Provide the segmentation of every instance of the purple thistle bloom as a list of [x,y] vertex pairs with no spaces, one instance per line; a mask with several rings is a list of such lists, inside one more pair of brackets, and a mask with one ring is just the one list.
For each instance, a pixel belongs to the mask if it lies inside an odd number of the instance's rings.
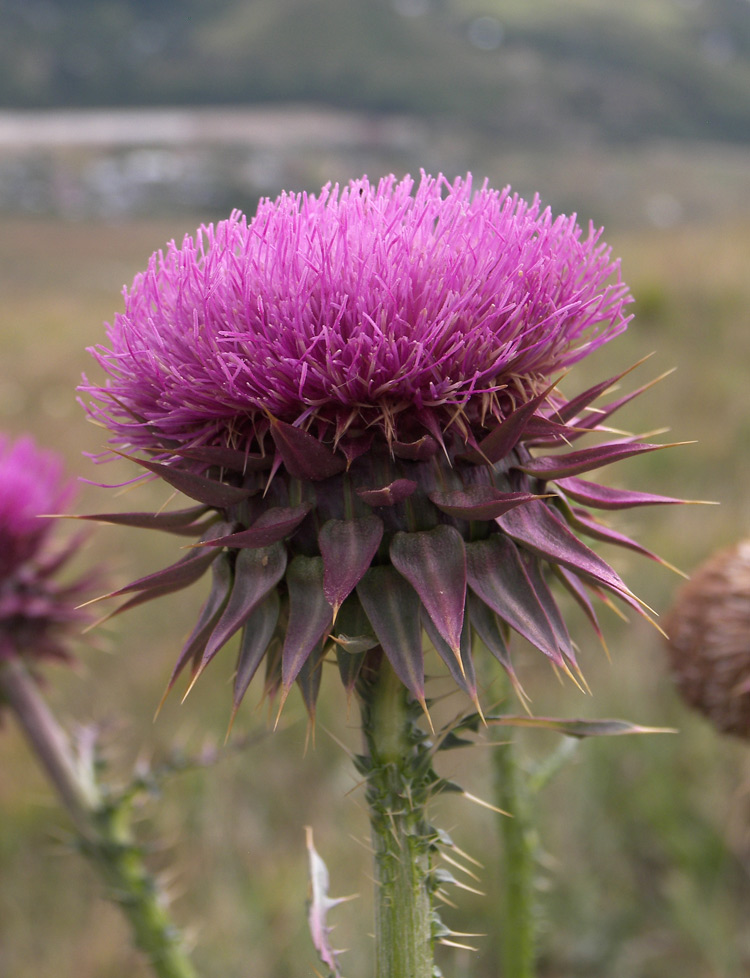
[[577,670],[573,646],[547,583],[552,573],[574,596],[599,631],[591,599],[607,591],[639,610],[638,602],[616,573],[578,538],[581,534],[651,553],[597,520],[588,512],[678,500],[608,489],[578,478],[594,468],[660,447],[624,438],[569,452],[571,442],[597,431],[634,393],[590,410],[618,376],[567,401],[556,389],[554,377],[627,328],[630,295],[599,233],[503,191],[423,175],[419,185],[389,177],[372,187],[365,178],[345,187],[263,201],[252,221],[238,214],[152,256],[147,271],[137,276],[109,333],[109,346],[91,351],[109,377],[103,387],[85,383],[90,415],[112,430],[112,445],[142,452],[139,464],[201,504],[175,513],[104,515],[103,519],[201,536],[201,544],[180,562],[116,592],[131,595],[125,607],[191,584],[211,565],[213,588],[169,682],[190,662],[196,677],[233,633],[242,632],[235,686],[235,709],[262,661],[266,662],[266,691],[287,693],[296,680],[312,713],[324,657],[335,648],[343,681],[352,690],[366,658],[385,654],[412,695],[424,704],[423,629],[459,685],[477,700],[471,640],[476,634],[513,677],[507,645],[510,629],[522,634],[565,671]]
[[52,543],[53,525],[49,520],[39,519],[40,515],[59,512],[69,504],[73,495],[73,484],[65,479],[62,460],[54,453],[39,449],[30,437],[22,437],[14,442],[0,433],[0,660],[22,655],[35,659],[45,658],[68,659],[65,638],[72,626],[85,620],[85,616],[75,608],[88,582],[83,581],[61,584],[55,578],[79,545],[79,539],[60,549]]
[[549,210],[484,186],[472,196],[471,181],[424,178],[412,196],[413,180],[384,179],[374,188],[365,178],[342,189],[325,187],[319,196],[289,194],[261,203],[252,222],[236,211],[230,219],[153,255],[146,272],[137,276],[109,333],[111,348],[94,352],[111,379],[105,391],[84,387],[103,405],[90,411],[114,431],[120,444],[148,450],[189,445],[227,445],[245,450],[254,425],[271,415],[290,424],[329,423],[338,431],[356,420],[412,435],[415,413],[428,412],[443,424],[473,401],[503,416],[498,401],[510,384],[533,388],[622,331],[627,323],[623,310],[630,298],[607,248],[592,228],[584,237],[573,216],[553,218]]

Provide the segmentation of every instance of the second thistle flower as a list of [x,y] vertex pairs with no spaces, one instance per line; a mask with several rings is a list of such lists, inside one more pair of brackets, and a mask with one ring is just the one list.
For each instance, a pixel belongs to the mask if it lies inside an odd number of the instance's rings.
[[[577,670],[572,642],[548,584],[552,576],[574,596],[598,631],[592,599],[612,594],[637,610],[641,606],[615,571],[581,540],[582,535],[653,554],[598,521],[590,512],[678,500],[607,488],[579,478],[590,470],[661,447],[608,436],[607,421],[634,393],[591,407],[619,378],[615,376],[568,400],[555,389],[560,373],[626,329],[629,292],[598,233],[502,190],[423,175],[419,183],[391,178],[263,201],[249,222],[239,213],[155,254],[125,296],[125,309],[109,328],[109,345],[91,351],[109,376],[103,387],[86,383],[90,415],[110,429],[117,450],[140,453],[138,463],[197,502],[190,509],[157,515],[123,514],[101,517],[198,537],[198,546],[174,565],[121,589],[131,605],[189,585],[211,567],[214,582],[198,621],[179,656],[171,682],[189,664],[195,678],[233,634],[241,633],[234,692],[235,710],[264,660],[267,692],[285,697],[296,681],[313,713],[324,655],[334,648],[344,684],[352,690],[367,653],[380,648],[414,698],[424,704],[423,629],[457,683],[477,701],[472,641],[476,636],[513,677],[507,642],[511,630],[521,634],[564,671]],[[605,439],[577,450],[572,443],[597,432]]]

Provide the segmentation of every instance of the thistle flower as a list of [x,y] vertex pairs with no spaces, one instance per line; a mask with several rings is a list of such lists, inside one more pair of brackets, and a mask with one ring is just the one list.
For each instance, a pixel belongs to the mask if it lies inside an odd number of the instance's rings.
[[[114,593],[131,595],[123,608],[186,586],[211,567],[214,581],[198,622],[179,655],[169,686],[189,663],[195,679],[232,635],[241,632],[234,692],[235,710],[264,659],[267,692],[285,697],[296,680],[312,714],[318,692],[321,660],[334,648],[344,684],[351,691],[368,653],[384,653],[413,698],[424,704],[423,629],[455,680],[477,702],[474,635],[514,678],[507,643],[511,629],[527,639],[565,672],[578,670],[572,641],[548,585],[552,575],[570,592],[599,631],[592,599],[613,596],[640,611],[639,602],[614,570],[581,541],[580,535],[654,554],[598,521],[590,512],[678,500],[606,488],[578,478],[589,470],[661,447],[625,437],[612,439],[605,423],[640,390],[591,407],[620,377],[610,378],[568,400],[556,388],[562,372],[625,330],[630,295],[600,233],[502,190],[423,175],[418,185],[408,178],[325,187],[318,196],[287,194],[261,203],[250,221],[239,213],[155,254],[125,296],[125,309],[108,329],[109,345],[90,351],[109,376],[102,387],[83,381],[90,416],[110,429],[116,453],[139,451],[138,464],[200,504],[165,514],[103,514],[97,518],[201,537],[197,546],[175,564]],[[573,441],[600,432],[606,440],[575,450]]]
[[667,646],[673,677],[686,702],[708,717],[719,731],[750,739],[750,541],[744,540],[735,546],[721,551],[707,560],[681,589],[669,614],[665,627],[669,638]]
[[54,453],[39,449],[30,437],[22,437],[14,442],[0,433],[0,662],[21,655],[34,659],[48,658],[67,659],[65,637],[73,625],[81,621],[85,616],[75,608],[86,583],[81,580],[61,585],[55,578],[77,548],[79,541],[73,541],[63,548],[56,548],[50,539],[52,532],[52,522],[38,518],[43,514],[59,512],[71,502],[74,486],[64,478],[62,460]]

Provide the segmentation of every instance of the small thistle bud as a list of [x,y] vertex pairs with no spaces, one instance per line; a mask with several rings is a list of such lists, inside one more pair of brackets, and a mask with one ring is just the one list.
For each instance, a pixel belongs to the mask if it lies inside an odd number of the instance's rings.
[[688,703],[709,718],[719,731],[750,739],[750,539],[714,555],[700,567],[680,590],[665,623],[665,629],[669,637],[667,647],[672,674],[678,689]]
[[71,630],[85,619],[85,614],[75,609],[88,583],[84,579],[60,584],[59,573],[78,548],[80,537],[60,548],[53,543],[53,522],[38,517],[59,512],[71,502],[74,486],[64,478],[62,460],[54,453],[38,449],[30,437],[22,437],[14,442],[0,433],[0,660],[23,656],[31,660],[47,658],[67,659],[66,637]]
[[[640,605],[620,577],[580,537],[611,542],[654,556],[589,512],[679,500],[607,488],[579,478],[593,469],[664,447],[611,436],[607,419],[636,394],[605,399],[625,371],[569,399],[556,388],[561,373],[627,328],[630,295],[600,233],[509,193],[423,174],[420,182],[390,178],[262,201],[251,221],[239,213],[155,254],[125,296],[125,309],[109,328],[109,345],[91,351],[109,378],[102,387],[85,382],[89,415],[110,429],[116,449],[142,453],[133,461],[196,501],[193,508],[151,516],[138,513],[99,517],[200,538],[190,556],[121,590],[129,605],[187,586],[211,568],[211,593],[176,663],[171,683],[188,664],[195,679],[232,635],[241,634],[235,682],[235,710],[264,660],[267,692],[285,696],[296,681],[312,714],[318,692],[322,659],[334,651],[346,689],[353,690],[366,656],[384,654],[413,697],[424,705],[423,630],[458,685],[477,701],[472,645],[475,634],[514,679],[506,641],[513,629],[566,672],[578,670],[573,644],[548,584],[552,576],[570,591],[598,631],[592,600],[613,595],[640,612]],[[597,443],[578,449],[572,443],[598,433]]]

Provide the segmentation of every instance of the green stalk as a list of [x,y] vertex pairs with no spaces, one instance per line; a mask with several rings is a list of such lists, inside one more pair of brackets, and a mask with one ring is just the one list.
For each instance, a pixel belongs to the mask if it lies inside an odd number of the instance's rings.
[[362,766],[368,777],[366,797],[369,807],[376,882],[375,909],[376,978],[433,978],[432,898],[431,856],[435,845],[435,832],[425,819],[425,807],[435,778],[425,737],[416,723],[421,709],[412,701],[384,655],[378,668],[358,684],[367,754]]
[[512,817],[501,816],[499,822],[504,854],[504,908],[501,932],[503,971],[504,978],[535,978],[537,909],[535,895],[535,878],[538,849],[538,839],[532,816],[523,773],[519,770],[515,754],[515,745],[510,742],[497,747],[493,752],[497,786],[497,805]]
[[19,659],[7,661],[0,666],[0,697],[13,711],[26,738],[72,820],[80,838],[82,850],[97,868],[107,887],[107,896],[120,906],[130,924],[136,946],[147,956],[157,978],[196,978],[196,973],[182,945],[181,937],[168,915],[166,904],[155,881],[146,868],[140,850],[133,840],[131,829],[131,802],[127,799],[108,800],[105,793],[96,781],[93,765],[82,764],[40,693],[37,685]]

